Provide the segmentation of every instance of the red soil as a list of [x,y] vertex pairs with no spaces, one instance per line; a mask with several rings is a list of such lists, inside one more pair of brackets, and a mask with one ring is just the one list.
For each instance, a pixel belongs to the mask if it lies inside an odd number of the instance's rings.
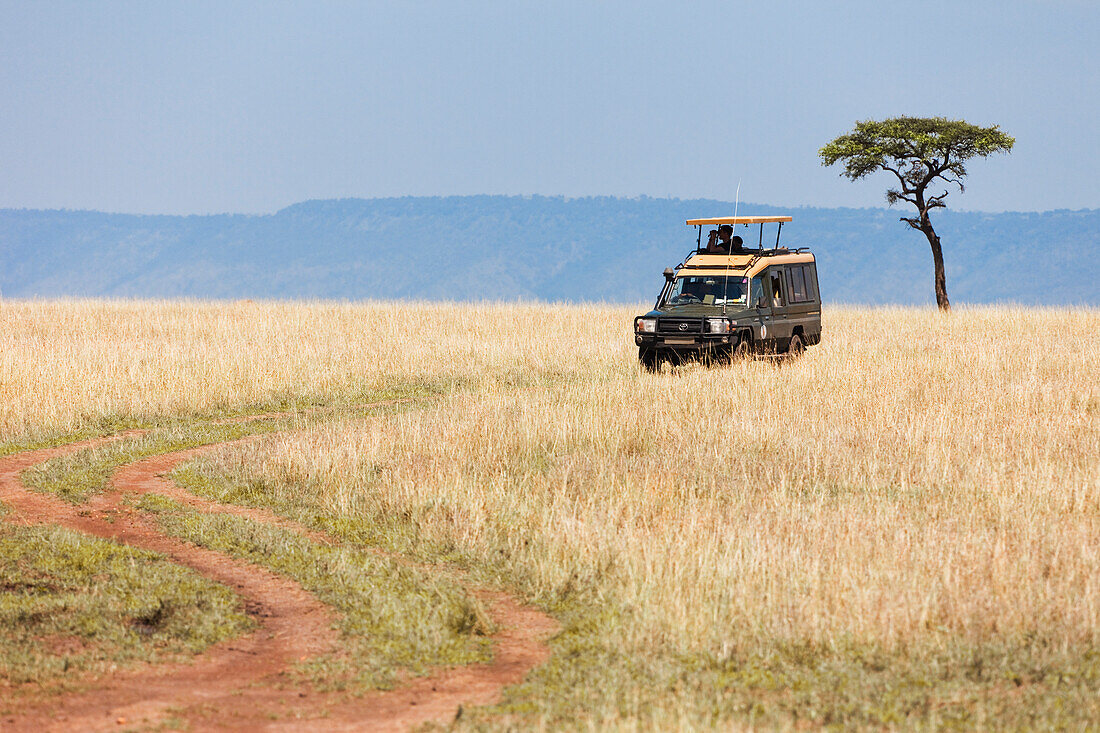
[[323,730],[402,730],[426,722],[449,722],[464,707],[497,702],[504,686],[521,682],[528,671],[549,657],[545,640],[558,629],[555,620],[499,591],[467,586],[486,605],[497,628],[492,663],[442,669],[427,677],[413,678],[395,690],[372,692],[356,699],[344,694],[318,692],[295,682],[288,673],[291,663],[338,650],[333,613],[298,584],[261,568],[162,534],[153,523],[125,503],[125,498],[150,492],[168,496],[207,512],[226,512],[300,532],[316,541],[331,542],[330,538],[264,510],[214,503],[192,495],[162,477],[176,466],[213,446],[156,456],[121,467],[111,480],[112,492],[94,497],[85,505],[71,505],[55,497],[26,490],[19,478],[21,471],[37,463],[124,436],[118,436],[0,457],[0,500],[12,510],[5,521],[20,524],[56,524],[159,553],[233,589],[242,597],[246,611],[260,624],[256,630],[246,636],[217,645],[185,664],[145,665],[100,678],[80,680],[81,692],[66,694],[43,692],[22,697],[15,712],[0,718],[0,729],[16,731],[125,729],[152,725],[171,717],[200,730],[312,729]]

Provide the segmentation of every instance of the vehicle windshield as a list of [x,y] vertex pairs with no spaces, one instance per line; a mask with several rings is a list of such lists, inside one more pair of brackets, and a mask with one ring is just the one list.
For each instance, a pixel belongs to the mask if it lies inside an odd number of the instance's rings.
[[746,304],[744,278],[740,276],[706,275],[682,276],[677,278],[668,292],[662,304],[666,306],[678,306],[695,304],[720,305]]

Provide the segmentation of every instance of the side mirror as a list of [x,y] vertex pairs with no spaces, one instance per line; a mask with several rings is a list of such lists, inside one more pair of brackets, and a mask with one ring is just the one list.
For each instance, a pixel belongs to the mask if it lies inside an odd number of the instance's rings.
[[764,308],[768,307],[767,300],[765,296],[761,296],[757,301],[756,308]]
[[671,282],[675,276],[675,271],[671,268],[664,268],[663,274],[667,282]]

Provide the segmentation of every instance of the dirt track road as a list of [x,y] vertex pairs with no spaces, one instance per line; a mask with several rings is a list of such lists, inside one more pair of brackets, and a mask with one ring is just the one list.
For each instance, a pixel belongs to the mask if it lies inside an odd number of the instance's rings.
[[460,708],[497,702],[504,687],[521,681],[528,672],[550,656],[545,640],[559,628],[553,619],[501,592],[465,584],[469,592],[483,601],[499,631],[493,637],[493,661],[488,664],[442,669],[427,677],[415,678],[395,689],[354,698],[295,686],[287,674],[290,663],[335,650],[338,641],[333,612],[295,582],[257,566],[162,534],[154,523],[127,505],[126,499],[151,492],[171,497],[206,512],[228,512],[299,532],[318,542],[335,540],[262,510],[214,503],[188,493],[163,477],[179,464],[215,446],[154,456],[119,468],[112,478],[110,491],[79,506],[25,488],[19,473],[38,463],[137,433],[132,433],[0,457],[0,500],[12,510],[4,520],[16,524],[55,524],[161,554],[233,589],[242,597],[247,612],[258,622],[258,628],[248,635],[213,646],[190,663],[140,666],[114,675],[89,681],[84,690],[76,694],[31,696],[16,714],[0,718],[0,729],[17,731],[121,729],[154,725],[170,717],[202,730],[401,730],[430,721],[452,721]]

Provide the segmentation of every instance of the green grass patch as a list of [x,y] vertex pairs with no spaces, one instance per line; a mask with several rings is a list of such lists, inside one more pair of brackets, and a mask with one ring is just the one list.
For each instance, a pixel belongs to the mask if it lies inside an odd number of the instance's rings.
[[560,614],[566,628],[552,643],[554,655],[522,684],[507,690],[501,705],[468,711],[458,728],[493,729],[523,721],[518,727],[644,729],[761,727],[768,729],[785,728],[963,730],[1086,730],[1100,720],[1100,648],[1066,648],[1037,639],[1000,640],[975,646],[950,641],[924,649],[893,650],[842,641],[826,647],[800,643],[771,643],[723,657],[681,649],[657,639],[643,650],[616,643],[620,630],[631,622],[629,613],[610,604],[599,607],[586,602],[572,604]]
[[296,497],[315,495],[316,487],[306,487],[291,491],[260,478],[242,479],[223,475],[208,461],[200,458],[181,465],[170,474],[172,480],[195,495],[225,504],[267,509],[279,515],[356,546],[375,548],[427,563],[455,563],[464,568],[467,559],[457,551],[457,545],[443,537],[427,537],[418,530],[417,518],[421,513],[397,508],[392,512],[373,511],[365,498],[360,504],[348,508],[348,513],[332,514]]
[[[298,402],[289,408],[289,414],[238,422],[163,420],[146,435],[106,444],[44,462],[24,471],[21,478],[27,487],[45,493],[53,493],[74,504],[84,503],[91,496],[106,491],[112,474],[121,466],[153,456],[201,446],[236,440],[255,435],[302,427],[339,416],[361,415],[375,412],[411,409],[436,395],[424,386],[412,386],[361,395],[362,400],[312,406],[309,411]],[[403,404],[379,405],[371,404],[390,400],[412,400]],[[244,413],[238,417],[256,413]]]
[[106,491],[112,474],[119,467],[148,457],[214,443],[235,440],[285,427],[288,423],[285,419],[264,419],[255,421],[217,425],[212,423],[182,424],[157,429],[143,436],[117,441],[49,460],[25,470],[21,477],[26,487],[46,493],[53,493],[74,504],[84,503],[90,496]]
[[[40,429],[0,442],[0,457],[23,451],[53,447],[133,429],[172,429],[185,425],[270,413],[301,413],[300,417],[306,418],[310,412],[328,409],[346,412],[369,408],[369,403],[405,399],[431,399],[460,390],[473,388],[476,384],[471,379],[431,377],[417,380],[395,380],[368,388],[352,388],[342,393],[321,395],[286,392],[274,394],[260,402],[240,405],[217,401],[204,411],[179,415],[141,415],[121,414],[89,415],[77,428],[69,430]],[[519,378],[505,375],[500,379],[514,382]]]
[[137,503],[141,510],[153,513],[164,532],[262,566],[294,580],[338,612],[342,652],[308,661],[302,670],[317,684],[329,688],[375,689],[392,686],[403,671],[421,675],[440,665],[461,665],[488,660],[490,647],[485,634],[491,631],[485,611],[459,587],[445,578],[358,548],[320,545],[293,532],[231,515],[200,513],[161,496],[146,495]]
[[0,457],[20,452],[45,448],[49,448],[98,437],[136,428],[149,428],[156,424],[152,421],[118,416],[102,416],[89,420],[78,429],[69,431],[57,430],[40,430],[11,441],[0,442]]
[[182,654],[198,652],[215,643],[248,631],[253,625],[231,590],[155,554],[51,526],[21,527],[0,525],[0,678],[6,684],[57,682],[77,671],[101,671],[135,661],[162,661]]

